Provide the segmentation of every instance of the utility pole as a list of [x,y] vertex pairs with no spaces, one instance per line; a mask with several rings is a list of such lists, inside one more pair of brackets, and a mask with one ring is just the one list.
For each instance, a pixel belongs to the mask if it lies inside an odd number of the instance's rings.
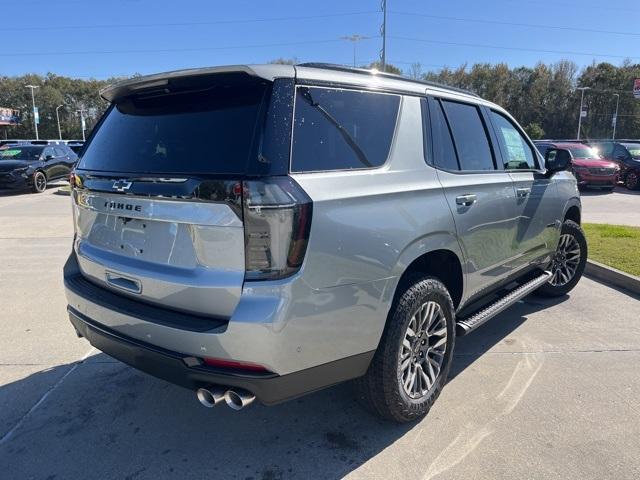
[[613,119],[613,128],[612,139],[615,140],[618,113],[619,101],[620,95],[617,93],[613,94],[616,98],[616,107]]
[[83,143],[86,139],[85,138],[85,121],[84,112],[87,110],[83,109],[80,109],[76,110],[76,113],[79,113],[81,118],[81,123],[82,133]]
[[357,42],[370,38],[370,37],[363,36],[358,34],[354,34],[354,35],[340,37],[340,39],[344,40],[351,41],[353,45],[353,66],[355,69],[356,65],[356,48]]
[[55,108],[56,113],[56,116],[58,129],[59,135],[59,139],[62,140],[61,129],[59,115],[59,109],[65,105],[60,105]]
[[381,71],[385,72],[386,70],[386,23],[387,15],[386,0],[381,0],[381,7],[383,14],[383,21],[380,32],[382,37],[382,49],[380,53],[380,60]]
[[584,91],[590,89],[590,87],[577,87],[576,90],[581,90],[581,99],[580,106],[579,119],[577,135],[577,140],[581,139],[580,138],[581,126],[583,113],[583,109]]
[[38,129],[39,115],[37,110],[35,104],[34,90],[40,86],[30,85],[26,85],[25,88],[27,88],[31,89],[32,103],[33,109],[34,125],[36,140],[39,140]]

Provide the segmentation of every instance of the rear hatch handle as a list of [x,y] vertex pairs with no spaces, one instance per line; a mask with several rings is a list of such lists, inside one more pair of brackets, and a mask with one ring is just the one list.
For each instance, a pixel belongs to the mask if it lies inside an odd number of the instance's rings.
[[142,291],[142,286],[140,281],[130,278],[125,277],[117,273],[109,271],[105,272],[106,282],[110,285],[114,287],[131,293],[140,294]]

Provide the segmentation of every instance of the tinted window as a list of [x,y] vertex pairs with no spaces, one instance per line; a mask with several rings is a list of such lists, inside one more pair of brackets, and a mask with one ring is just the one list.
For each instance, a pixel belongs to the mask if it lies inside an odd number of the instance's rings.
[[537,169],[537,163],[535,159],[533,150],[520,132],[510,120],[497,112],[491,111],[492,122],[493,122],[502,153],[504,165],[504,169]]
[[400,98],[396,95],[347,90],[309,87],[298,87],[296,93],[296,103],[294,121],[293,146],[291,167],[292,171],[318,171],[369,168],[382,165],[388,156],[395,128]]
[[56,158],[57,157],[62,157],[66,155],[66,153],[63,148],[59,147],[55,147],[54,149]]
[[9,146],[8,148],[0,150],[0,160],[38,160],[43,150],[43,147],[33,147],[29,146],[25,147],[17,146]]
[[203,90],[125,98],[112,107],[84,151],[80,168],[102,171],[167,174],[196,174],[200,173],[241,174],[245,172],[250,158],[256,158],[255,150],[257,134],[261,125],[261,108],[266,88],[263,84],[232,84],[214,85]]
[[459,170],[459,167],[455,150],[449,128],[440,103],[437,99],[429,102],[430,108],[431,130],[433,146],[433,161],[436,166],[448,170]]
[[46,147],[43,152],[43,154],[44,158],[51,157],[56,157],[55,152],[53,147]]
[[494,166],[492,153],[483,122],[477,107],[472,105],[448,101],[442,101],[446,113],[453,136],[460,165],[462,170],[476,171],[483,170],[494,170]]

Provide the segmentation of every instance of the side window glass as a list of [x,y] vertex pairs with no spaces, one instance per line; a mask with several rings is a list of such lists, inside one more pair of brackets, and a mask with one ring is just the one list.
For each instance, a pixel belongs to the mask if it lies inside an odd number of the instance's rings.
[[43,155],[42,153],[43,158],[45,158],[55,156],[54,149],[51,147],[46,147],[43,151]]
[[530,169],[536,169],[538,168],[533,151],[524,137],[512,122],[507,118],[501,114],[491,110],[491,116],[501,148],[505,170]]
[[432,99],[429,103],[429,108],[431,124],[431,134],[433,146],[433,161],[434,165],[440,168],[448,170],[460,170],[455,149],[447,121],[444,115],[441,104],[438,100]]
[[297,87],[296,94],[291,171],[303,172],[371,168],[381,166],[388,157],[395,129],[398,114],[400,99],[398,95],[341,89],[310,87]]
[[63,149],[58,147],[54,147],[55,155],[57,157],[62,157],[66,155],[66,154]]
[[495,166],[486,130],[478,108],[473,105],[443,100],[442,102],[453,137],[461,169],[465,171],[495,170]]

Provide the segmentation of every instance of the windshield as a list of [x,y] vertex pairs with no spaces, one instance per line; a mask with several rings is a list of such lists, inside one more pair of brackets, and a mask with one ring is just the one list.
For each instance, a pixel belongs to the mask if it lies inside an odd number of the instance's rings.
[[640,159],[640,144],[622,144],[626,147],[633,159]]
[[125,98],[110,108],[95,135],[85,147],[79,168],[100,171],[130,173],[170,174],[236,174],[245,172],[250,157],[254,155],[257,134],[260,129],[261,108],[267,87],[262,83],[216,86],[202,90]]
[[569,149],[572,154],[574,158],[585,159],[602,159],[598,152],[595,148],[585,147],[569,147]]
[[43,150],[43,147],[35,147],[31,146],[21,147],[16,147],[12,146],[6,149],[0,150],[0,160],[38,160]]

